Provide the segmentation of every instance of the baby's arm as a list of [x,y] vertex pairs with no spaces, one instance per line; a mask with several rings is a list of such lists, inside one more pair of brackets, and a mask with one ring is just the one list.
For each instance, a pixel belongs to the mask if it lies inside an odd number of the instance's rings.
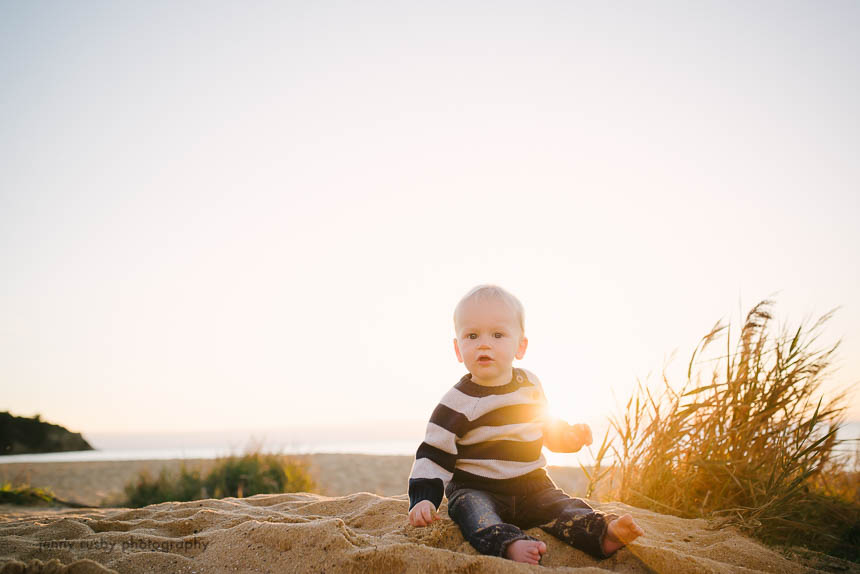
[[591,445],[593,441],[591,429],[587,424],[580,424],[570,425],[566,422],[557,418],[550,418],[544,424],[544,445],[553,452],[568,453],[578,452],[584,446]]
[[542,406],[542,413],[540,418],[543,422],[543,445],[553,452],[570,453],[579,451],[583,446],[592,444],[592,435],[590,427],[584,424],[570,425],[562,419],[549,416],[547,399],[540,381],[534,373],[523,369],[529,379],[538,389],[540,393],[540,402]]
[[452,479],[457,457],[456,430],[455,424],[459,419],[454,411],[441,402],[436,408],[430,418],[424,440],[418,449],[409,480],[408,494],[410,502],[409,521],[414,526],[426,526],[439,518],[436,514],[436,509],[441,506],[446,485]]

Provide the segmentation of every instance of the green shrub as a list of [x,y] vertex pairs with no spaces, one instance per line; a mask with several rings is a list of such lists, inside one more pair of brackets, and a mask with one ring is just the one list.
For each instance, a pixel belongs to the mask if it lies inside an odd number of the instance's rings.
[[0,485],[0,504],[29,505],[56,504],[65,504],[57,499],[51,490],[27,485],[20,485],[14,486],[8,482]]
[[[589,496],[604,481],[609,483],[607,494],[629,504],[686,517],[706,517],[740,527],[767,542],[791,545],[799,544],[854,560],[858,558],[857,538],[860,509],[855,471],[846,467],[847,458],[840,454],[844,442],[836,438],[848,404],[845,392],[824,400],[819,389],[829,374],[833,355],[838,345],[815,347],[829,313],[810,327],[804,326],[774,334],[771,330],[770,301],[763,301],[750,310],[733,348],[729,327],[718,323],[699,343],[689,363],[686,383],[678,390],[663,375],[664,388],[659,395],[641,383],[621,413],[610,420],[610,427],[597,454],[595,467],[590,471]],[[703,361],[699,357],[725,334],[725,351]],[[705,373],[701,365],[711,365]]]
[[229,457],[218,460],[214,469],[210,472],[205,481],[208,490],[216,498],[228,496],[241,497],[264,493],[273,493],[311,491],[315,486],[304,466],[280,455],[256,452],[237,457]]
[[178,476],[170,473],[164,468],[160,471],[157,477],[153,477],[148,471],[144,470],[140,472],[135,480],[126,485],[125,490],[128,506],[137,507],[168,501],[187,501],[199,499],[205,497],[204,483],[198,469],[190,469],[183,463],[180,468]]
[[213,497],[244,497],[256,494],[292,492],[312,492],[316,487],[305,465],[301,462],[279,454],[264,454],[256,451],[239,456],[232,456],[216,459],[215,464],[204,477],[200,469],[186,467],[183,463],[178,475],[170,473],[164,468],[155,479],[146,471],[141,472],[135,480],[126,485],[125,489],[128,506],[137,507],[168,501],[187,501]]

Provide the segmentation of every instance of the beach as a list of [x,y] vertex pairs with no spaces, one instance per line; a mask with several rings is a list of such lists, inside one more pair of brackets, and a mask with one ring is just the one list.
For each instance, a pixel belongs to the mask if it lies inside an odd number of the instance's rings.
[[[497,573],[536,572],[538,567],[557,572],[659,572],[664,573],[709,572],[860,572],[858,566],[817,555],[785,556],[730,528],[714,530],[706,521],[677,518],[612,502],[592,504],[611,513],[632,513],[647,533],[608,560],[596,560],[536,528],[527,532],[547,543],[549,549],[540,566],[529,566],[478,554],[463,538],[457,526],[448,518],[444,502],[440,512],[441,519],[425,529],[408,526],[406,486],[412,457],[339,454],[300,455],[317,482],[319,493],[276,494],[185,502],[168,502],[139,509],[0,506],[0,573],[21,572],[119,573],[161,572],[205,573],[253,572],[443,572]],[[50,487],[61,499],[88,504],[119,502],[123,485],[143,469],[156,475],[161,468],[178,469],[181,464],[211,466],[213,459],[193,460],[0,464],[0,480],[7,481],[28,477],[31,485]],[[585,483],[580,469],[551,466],[550,475],[568,493],[581,496]]]
[[[94,506],[116,506],[122,504],[123,487],[143,470],[156,477],[162,469],[176,473],[182,465],[206,470],[214,463],[215,459],[173,459],[169,460],[21,463],[0,464],[0,483],[8,482],[50,488],[59,499],[79,504]],[[367,492],[383,496],[392,496],[405,493],[413,458],[409,456],[395,456],[348,454],[311,454],[290,456],[304,463],[317,485],[317,493],[328,496],[341,496],[359,492]],[[571,467],[550,467],[552,478],[566,491],[575,495],[584,495],[586,481],[580,469]]]

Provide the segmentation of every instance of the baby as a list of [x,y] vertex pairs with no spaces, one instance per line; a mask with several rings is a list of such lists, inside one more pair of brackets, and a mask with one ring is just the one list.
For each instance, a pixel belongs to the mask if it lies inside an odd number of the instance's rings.
[[454,315],[455,332],[454,351],[469,372],[445,394],[430,418],[424,441],[418,448],[409,481],[410,524],[423,527],[438,519],[436,512],[446,494],[449,516],[458,524],[464,536],[479,552],[537,565],[547,546],[522,530],[538,526],[571,545],[602,559],[644,533],[629,514],[620,517],[595,510],[581,499],[572,498],[556,487],[545,471],[546,461],[541,450],[544,445],[554,452],[575,452],[593,441],[588,425],[571,425],[546,415],[546,399],[540,382],[532,372],[512,367],[513,360],[523,358],[529,341],[524,334],[524,310],[514,295],[497,286],[483,285],[470,290],[457,305]]

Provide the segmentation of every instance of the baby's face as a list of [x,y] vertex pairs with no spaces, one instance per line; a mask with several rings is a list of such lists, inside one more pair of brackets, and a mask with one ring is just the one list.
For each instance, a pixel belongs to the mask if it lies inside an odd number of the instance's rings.
[[490,386],[503,385],[510,381],[513,360],[523,358],[527,345],[527,340],[523,335],[514,309],[501,298],[489,298],[469,301],[460,310],[455,327],[457,336],[454,340],[455,351],[459,361],[465,363],[475,383]]

